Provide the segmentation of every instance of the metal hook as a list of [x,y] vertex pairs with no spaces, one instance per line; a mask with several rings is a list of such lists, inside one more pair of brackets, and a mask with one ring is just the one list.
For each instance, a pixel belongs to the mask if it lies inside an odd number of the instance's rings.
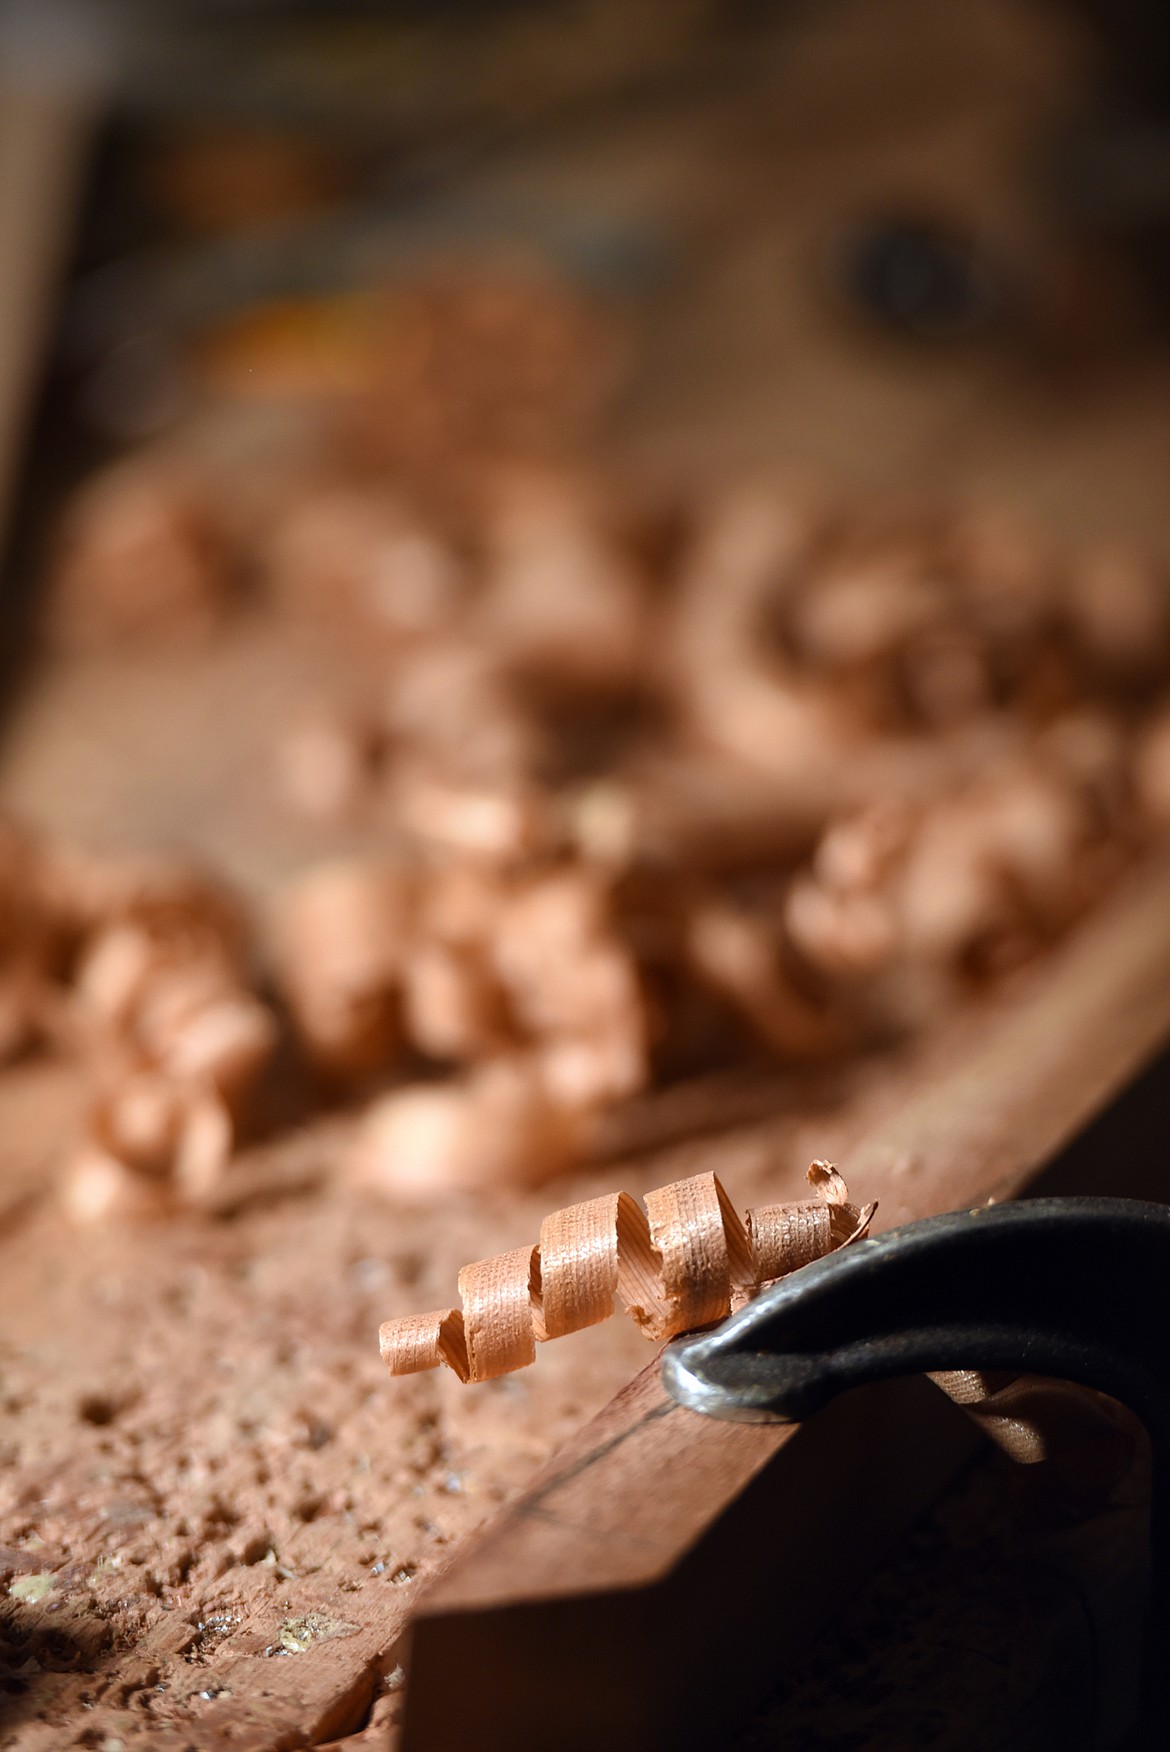
[[1152,1448],[1153,1593],[1145,1667],[1148,1712],[1166,1709],[1155,1680],[1170,1645],[1170,1207],[1120,1199],[1068,1198],[993,1206],[926,1219],[842,1250],[791,1274],[708,1335],[674,1344],[663,1356],[665,1388],[683,1405],[709,1416],[747,1422],[798,1422],[847,1389],[893,1375],[960,1369],[1007,1370],[1058,1377],[1097,1389],[1128,1405],[1146,1424]]

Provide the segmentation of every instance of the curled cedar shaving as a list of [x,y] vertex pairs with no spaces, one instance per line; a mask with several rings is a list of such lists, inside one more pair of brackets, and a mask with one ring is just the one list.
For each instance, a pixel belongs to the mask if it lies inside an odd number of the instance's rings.
[[360,817],[378,775],[384,752],[382,728],[366,714],[320,710],[308,714],[283,734],[277,750],[275,780],[282,799],[294,813],[310,821],[331,824],[348,822]]
[[553,1099],[539,1066],[523,1054],[487,1060],[463,1078],[409,1086],[377,1098],[365,1112],[348,1154],[348,1171],[354,1183],[402,1201],[428,1203],[452,1190],[539,1181],[570,1167],[583,1155],[582,1113]]
[[307,491],[279,522],[262,557],[262,567],[282,611],[303,618],[353,627],[364,638],[380,634],[393,644],[445,630],[460,607],[465,582],[462,565],[452,545],[422,523],[383,489],[330,483]]
[[1114,726],[1101,715],[1081,711],[1057,719],[1034,751],[990,761],[982,774],[923,806],[876,803],[829,823],[806,870],[797,873],[785,899],[784,920],[789,940],[811,964],[835,980],[867,979],[895,969],[902,977],[917,967],[954,980],[964,971],[995,971],[1035,953],[1083,912],[1115,872],[1118,850],[1110,819],[1114,797],[1125,794],[1125,752]]
[[[283,988],[306,1054],[314,1066],[332,1078],[355,1080],[390,1065],[405,1043],[433,1058],[485,1068],[497,1060],[528,1057],[546,1105],[581,1113],[642,1088],[649,1074],[646,1006],[633,956],[619,933],[610,887],[603,875],[581,864],[509,873],[446,858],[429,868],[399,868],[360,859],[319,867],[291,883],[278,908],[275,937]],[[381,1117],[397,1113],[400,1096],[383,1099]]]
[[51,586],[50,633],[62,645],[85,648],[144,642],[171,644],[206,638],[221,617],[234,585],[234,565],[209,487],[190,470],[164,459],[146,456],[119,463],[92,479],[80,492],[66,520]]
[[770,606],[783,599],[804,572],[816,535],[816,519],[806,508],[769,493],[748,490],[731,496],[710,515],[696,542],[680,586],[674,656],[687,707],[700,731],[731,757],[766,772],[783,786],[815,787],[839,772],[841,760],[856,748],[859,728],[847,706],[831,691],[782,660],[778,653],[764,656],[758,629]]
[[[393,669],[382,712],[385,732],[400,750],[408,781],[420,772],[421,780],[444,781],[458,789],[509,787],[538,767],[543,749],[537,726],[521,710],[495,653],[462,630],[443,640],[424,643],[404,656]],[[444,700],[444,711],[437,713],[435,701]]]
[[545,668],[564,680],[612,682],[636,674],[641,664],[648,628],[645,580],[631,555],[613,538],[586,483],[563,471],[515,469],[497,472],[487,503],[485,543],[489,555],[484,597],[477,616],[479,637],[506,668]]
[[411,919],[412,897],[409,881],[399,869],[382,863],[353,860],[322,865],[293,882],[280,897],[274,924],[275,955],[285,995],[308,1058],[326,1075],[359,1077],[388,1064],[401,1043],[398,993]]
[[697,975],[744,1017],[759,1039],[781,1058],[794,1061],[827,1057],[845,1046],[849,1031],[843,1018],[810,1002],[783,973],[780,963],[780,928],[716,900],[697,903],[688,920],[686,946],[689,960]]
[[551,1214],[542,1224],[539,1242],[464,1267],[457,1280],[462,1307],[385,1321],[380,1332],[380,1351],[392,1374],[410,1374],[446,1364],[465,1382],[482,1382],[533,1363],[536,1344],[602,1322],[614,1312],[616,1297],[648,1338],[659,1341],[714,1323],[752,1298],[762,1286],[865,1234],[876,1207],[849,1204],[846,1183],[830,1164],[815,1161],[807,1172],[815,1200],[749,1210],[742,1223],[716,1176],[709,1172],[648,1192],[643,1208],[626,1192],[606,1194]]
[[1074,1501],[1084,1509],[1107,1500],[1114,1486],[1130,1471],[1140,1442],[1133,1415],[1115,1401],[1080,1384],[1032,1375],[1013,1376],[1006,1372],[961,1370],[932,1373],[930,1377],[1015,1463],[1026,1465],[1049,1463]]
[[1121,681],[1139,679],[1157,673],[1162,665],[1170,623],[1170,607],[1165,588],[1153,567],[1138,555],[1119,548],[1094,548],[1078,558],[1072,565],[1067,602],[1074,631],[1086,654],[1108,678]]
[[93,1090],[85,1130],[67,1170],[61,1195],[70,1214],[86,1222],[118,1212],[144,1213],[202,1199],[218,1185],[230,1162],[239,1120],[277,1043],[276,1016],[251,988],[246,923],[227,891],[183,865],[97,859],[46,848],[42,893],[70,947],[69,982],[54,986],[60,1010],[59,1043],[73,1049],[86,1069]]

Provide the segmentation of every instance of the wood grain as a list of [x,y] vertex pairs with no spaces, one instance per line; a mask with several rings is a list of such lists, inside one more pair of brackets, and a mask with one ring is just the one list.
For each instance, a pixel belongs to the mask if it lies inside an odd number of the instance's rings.
[[[527,1743],[568,1749],[700,1746],[755,1702],[787,1652],[801,1646],[947,1479],[968,1445],[953,1413],[919,1383],[901,1382],[848,1397],[799,1429],[714,1424],[667,1401],[652,1363],[455,1562],[424,1598],[412,1632],[404,1752],[436,1752],[465,1738],[481,1752]],[[908,1092],[844,1156],[840,1166],[860,1193],[881,1198],[880,1226],[1024,1191],[1043,1169],[1052,1191],[1066,1156],[1097,1190],[1149,1190],[1150,1164],[1117,1148],[1140,1077],[1170,1036],[1170,859],[1154,859],[1042,972],[943,1045]],[[1091,1128],[1091,1150],[1065,1148],[1113,1102],[1112,1114]]]

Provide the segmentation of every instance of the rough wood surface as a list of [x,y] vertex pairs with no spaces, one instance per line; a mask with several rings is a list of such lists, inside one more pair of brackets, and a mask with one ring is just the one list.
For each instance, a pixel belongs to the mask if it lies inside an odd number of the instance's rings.
[[[538,1231],[548,1189],[449,1202],[440,1210],[413,1213],[360,1196],[333,1172],[350,1123],[337,1116],[238,1162],[219,1211],[78,1233],[63,1223],[52,1188],[81,1093],[68,1069],[35,1065],[0,1079],[0,1746],[20,1752],[93,1743],[276,1751],[380,1724],[395,1705],[395,1649],[419,1586],[445,1562],[455,1544],[530,1478],[542,1461],[634,1374],[649,1347],[626,1321],[561,1339],[537,1371],[469,1393],[450,1378],[390,1383],[376,1352],[379,1318],[436,1301],[467,1257],[485,1246],[504,1250]],[[569,1181],[565,1197],[598,1195],[615,1172],[636,1192],[718,1161],[741,1198],[797,1193],[823,1119],[792,1083],[769,1122]]]
[[[416,1595],[457,1546],[635,1371],[646,1345],[629,1323],[616,1320],[544,1347],[535,1371],[472,1391],[434,1375],[390,1384],[374,1349],[379,1317],[436,1302],[474,1251],[514,1246],[539,1230],[548,1190],[411,1216],[348,1193],[329,1176],[345,1121],[332,1121],[242,1163],[224,1214],[168,1225],[76,1237],[61,1226],[47,1186],[78,1094],[67,1075],[47,1065],[3,1079],[0,1320],[5,1426],[0,1571],[4,1587],[51,1572],[52,1589],[42,1600],[0,1599],[6,1691],[0,1702],[0,1744],[26,1752],[79,1744],[93,1731],[134,1744],[273,1752],[384,1723],[399,1693],[385,1690]],[[444,1694],[477,1710],[476,1746],[490,1746],[478,1702],[508,1669],[517,1622],[532,1613],[551,1676],[565,1636],[593,1634],[596,1610],[574,1604],[582,1561],[604,1594],[631,1694],[645,1672],[645,1622],[672,1624],[647,1576],[671,1575],[684,1626],[697,1596],[729,1603],[718,1621],[733,1630],[752,1599],[751,1576],[800,1624],[758,1619],[769,1659],[798,1640],[938,1484],[969,1437],[940,1395],[922,1387],[914,1415],[936,1418],[938,1442],[918,1441],[915,1473],[892,1463],[906,1448],[899,1420],[883,1414],[890,1464],[882,1468],[854,1421],[828,1442],[817,1424],[787,1442],[784,1468],[765,1467],[779,1433],[708,1425],[661,1405],[654,1367],[607,1412],[601,1451],[584,1471],[559,1465],[536,1514],[512,1516],[456,1568],[426,1610],[415,1671],[426,1680],[427,1637],[452,1629],[460,1640],[458,1684],[440,1662]],[[738,1204],[798,1195],[809,1155],[831,1151],[866,1192],[885,1190],[887,1223],[912,1199],[947,1199],[932,1164],[945,1153],[963,1198],[993,1191],[1041,1163],[1151,1052],[1170,1022],[1170,873],[1164,863],[1141,876],[1063,952],[982,1017],[959,1019],[926,1066],[872,1067],[845,1106],[815,1113],[790,1088],[788,1114],[569,1183],[566,1198],[596,1196],[617,1176],[634,1191],[714,1167]],[[685,1536],[675,1481],[705,1527],[729,1500],[747,1504],[748,1563]],[[693,1427],[645,1509],[645,1444]],[[825,1562],[823,1507],[845,1502],[857,1537]],[[718,1660],[752,1656],[765,1651],[737,1632]],[[1146,1160],[1119,1151],[1116,1190]],[[676,1560],[681,1546],[699,1552],[705,1581]],[[598,1447],[597,1430],[576,1437],[578,1459]],[[906,1494],[883,1500],[880,1480],[897,1477]],[[761,1527],[795,1541],[769,1552]],[[621,1694],[599,1668],[595,1695]]]
[[[850,1514],[832,1489],[807,1497],[808,1478],[828,1479],[841,1464],[840,1410],[794,1429],[712,1424],[667,1400],[652,1363],[473,1544],[427,1595],[414,1626],[405,1736],[406,1752],[431,1752],[472,1729],[479,1748],[515,1745],[555,1720],[558,1747],[699,1745],[732,1695],[746,1703],[774,1669],[781,1626],[789,1640],[816,1628],[816,1603],[853,1585],[890,1535],[944,1478],[955,1454],[908,1420],[897,1437],[898,1464],[889,1459],[891,1404],[879,1393],[863,1411],[852,1401]],[[878,1226],[1021,1192],[1082,1126],[1146,1066],[1170,1034],[1170,862],[1151,866],[1037,979],[983,1022],[982,1034],[952,1042],[916,1090],[842,1156],[851,1183],[882,1199]],[[731,1677],[688,1649],[685,1632],[696,1622],[726,1640]],[[1098,1189],[1124,1191],[1133,1180],[1126,1160],[1110,1161],[1103,1149],[1097,1161]],[[697,1589],[693,1568],[698,1554],[738,1585],[716,1596]],[[773,1520],[744,1506],[757,1487],[768,1492]],[[804,1565],[785,1551],[797,1525]],[[766,1597],[771,1635],[756,1641]],[[762,1566],[771,1589],[751,1585]],[[800,1598],[799,1613],[775,1602]]]

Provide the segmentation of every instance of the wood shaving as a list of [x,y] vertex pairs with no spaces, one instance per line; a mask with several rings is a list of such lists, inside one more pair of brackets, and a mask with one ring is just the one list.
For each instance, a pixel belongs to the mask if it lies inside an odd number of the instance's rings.
[[229,890],[187,864],[156,860],[106,858],[52,842],[8,821],[0,824],[0,1057],[42,1048],[75,1058],[84,1068],[91,1094],[85,1129],[64,1172],[62,1195],[66,1211],[83,1221],[120,1213],[157,1214],[180,1202],[196,1202],[214,1192],[229,1165],[239,1127],[276,1049],[281,1025],[256,988],[248,922]]
[[647,1337],[658,1342],[717,1322],[774,1280],[866,1234],[876,1207],[850,1205],[845,1182],[830,1164],[815,1161],[807,1175],[816,1198],[809,1203],[754,1209],[741,1221],[714,1172],[705,1173],[647,1192],[644,1211],[627,1193],[608,1194],[556,1212],[543,1221],[539,1242],[465,1267],[457,1279],[462,1307],[386,1321],[380,1329],[380,1351],[391,1373],[399,1376],[447,1365],[463,1382],[483,1382],[533,1363],[537,1344],[601,1322],[614,1312],[616,1298]]
[[605,527],[604,504],[598,505],[587,484],[562,471],[525,469],[496,472],[489,500],[485,539],[488,556],[484,593],[474,624],[485,647],[494,651],[504,671],[538,669],[567,681],[600,680],[610,684],[638,673],[648,629],[649,596],[645,574]]
[[320,865],[288,885],[279,898],[273,925],[275,956],[287,1001],[308,1057],[324,1075],[345,1080],[359,1078],[391,1061],[400,1043],[399,989],[409,938],[413,895],[409,876],[395,867],[369,859]]
[[538,1063],[522,1055],[489,1060],[459,1080],[411,1085],[376,1098],[365,1113],[347,1157],[348,1173],[355,1184],[406,1202],[428,1203],[453,1190],[485,1190],[493,1185],[535,1183],[565,1170],[581,1159],[586,1145],[582,1113],[553,1099]]
[[272,533],[260,563],[281,612],[318,623],[341,615],[345,624],[360,628],[364,637],[381,635],[390,643],[443,632],[459,610],[465,586],[462,563],[452,544],[424,525],[390,493],[355,485],[325,484],[293,506]]
[[1084,1506],[1105,1498],[1133,1464],[1140,1444],[1133,1415],[1108,1397],[1075,1383],[1031,1375],[966,1370],[931,1373],[930,1379],[964,1410],[991,1440],[1018,1465],[1048,1464],[1057,1470],[1066,1489]]
[[283,984],[306,1054],[325,1076],[353,1081],[393,1065],[403,1042],[436,1059],[487,1066],[500,1056],[527,1054],[546,1091],[544,1103],[582,1114],[644,1087],[649,1078],[647,1010],[637,966],[616,925],[611,882],[582,862],[513,873],[483,871],[449,860],[427,870],[402,870],[360,861],[323,867],[295,881],[280,900],[276,925],[277,956]]
[[121,463],[89,481],[76,498],[62,530],[51,594],[50,633],[56,642],[83,649],[115,644],[180,644],[207,639],[222,618],[234,592],[233,562],[226,534],[206,482],[183,465],[147,455]]

